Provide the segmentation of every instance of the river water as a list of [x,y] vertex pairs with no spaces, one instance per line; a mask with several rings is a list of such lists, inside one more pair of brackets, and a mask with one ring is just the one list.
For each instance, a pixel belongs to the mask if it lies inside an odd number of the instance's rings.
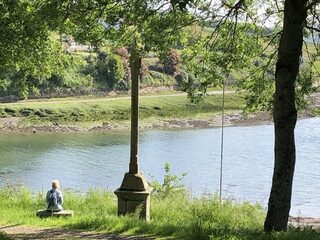
[[[51,179],[59,179],[63,188],[70,188],[82,191],[97,187],[112,190],[120,186],[124,173],[128,170],[129,156],[129,132],[97,132],[93,133],[68,133],[58,134],[54,133],[40,134],[0,134],[0,186],[8,185],[23,185],[33,190],[43,191],[50,187]],[[140,132],[139,159],[140,168],[148,180],[152,176],[160,181],[163,179],[165,163],[169,161],[173,174],[188,173],[183,181],[193,196],[217,193],[219,189],[220,153],[220,139],[221,129],[217,128],[210,129],[172,130],[156,130]],[[223,170],[223,196],[240,201],[258,202],[266,207],[271,184],[273,165],[273,125],[259,125],[257,126],[235,127],[225,127]],[[291,215],[320,216],[320,117],[301,120],[297,123],[296,134],[297,160],[293,191],[293,197]]]

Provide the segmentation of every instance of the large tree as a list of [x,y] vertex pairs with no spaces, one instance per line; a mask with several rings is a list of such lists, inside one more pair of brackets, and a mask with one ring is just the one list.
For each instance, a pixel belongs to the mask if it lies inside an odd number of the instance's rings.
[[277,58],[275,76],[275,88],[273,112],[275,139],[274,152],[275,150],[275,163],[271,190],[268,207],[268,211],[264,227],[267,232],[274,230],[286,230],[291,203],[292,187],[296,157],[295,146],[294,131],[297,119],[296,99],[295,88],[299,73],[300,60],[302,56],[302,51],[304,32],[306,28],[319,31],[319,15],[314,15],[318,20],[317,22],[311,22],[313,26],[308,25],[307,17],[309,12],[317,14],[316,4],[320,2],[317,0],[312,1],[304,0],[285,0],[283,11],[283,23]]
[[[242,0],[234,1],[215,1],[210,10],[211,22],[214,31],[209,37],[207,50],[212,53],[207,53],[203,56],[213,56],[214,58],[208,60],[216,63],[212,68],[216,68],[217,63],[226,72],[233,68],[235,63],[239,64],[237,56],[244,56],[249,53],[257,58],[251,60],[253,71],[248,67],[243,67],[249,74],[243,84],[248,91],[248,103],[257,106],[270,107],[273,113],[275,138],[274,149],[274,170],[267,214],[264,227],[265,232],[286,230],[291,203],[292,189],[295,164],[296,159],[294,133],[297,117],[297,95],[306,92],[303,84],[310,84],[310,77],[305,81],[301,73],[302,53],[304,37],[315,38],[320,31],[319,0],[298,0],[252,1]],[[241,27],[245,32],[246,38],[256,39],[260,38],[263,48],[261,52],[257,51],[253,53],[246,48],[246,44],[241,38],[238,31]],[[308,55],[308,63],[310,67],[320,52],[317,44],[316,51]],[[220,41],[226,41],[221,37],[226,30],[228,37],[224,48]],[[219,52],[224,52],[222,57],[219,57]],[[270,105],[264,103],[270,99]],[[312,72],[314,68],[307,69]],[[273,73],[273,81],[270,80]],[[212,73],[217,73],[216,69]],[[248,26],[250,28],[242,28]]]

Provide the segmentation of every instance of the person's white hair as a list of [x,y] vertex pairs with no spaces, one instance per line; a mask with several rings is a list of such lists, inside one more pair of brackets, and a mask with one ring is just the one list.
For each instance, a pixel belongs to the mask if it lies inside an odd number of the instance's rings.
[[60,186],[59,180],[53,180],[52,183],[52,188],[59,188]]

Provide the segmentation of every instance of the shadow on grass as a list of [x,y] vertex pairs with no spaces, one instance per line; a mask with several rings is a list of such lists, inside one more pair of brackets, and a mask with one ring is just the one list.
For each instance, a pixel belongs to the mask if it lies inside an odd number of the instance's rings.
[[9,237],[6,233],[2,232],[0,232],[0,240],[10,240],[13,239]]
[[238,229],[233,230],[231,229],[223,231],[211,231],[195,234],[193,237],[188,239],[199,239],[222,240],[320,240],[320,231],[310,228],[289,228],[288,232],[280,232],[264,233],[262,230]]
[[[254,230],[245,228],[231,229],[225,228],[197,229],[190,225],[181,226],[167,225],[162,225],[160,226],[152,222],[147,223],[138,219],[122,217],[117,223],[105,221],[98,221],[92,220],[89,222],[84,222],[80,221],[76,223],[65,225],[66,228],[71,229],[83,229],[103,231],[109,231],[118,234],[123,233],[136,235],[135,236],[134,238],[122,238],[125,239],[155,239],[159,238],[193,240],[320,240],[320,231],[310,227],[300,228],[296,228],[290,227],[287,232],[281,232],[265,233],[259,229]],[[117,237],[121,235],[113,235]],[[149,237],[141,237],[143,235]]]

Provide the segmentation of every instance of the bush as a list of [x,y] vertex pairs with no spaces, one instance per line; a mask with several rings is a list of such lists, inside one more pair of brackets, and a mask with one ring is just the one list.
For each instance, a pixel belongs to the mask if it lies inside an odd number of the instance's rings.
[[188,73],[184,71],[180,71],[175,77],[176,83],[179,88],[179,89],[183,90],[186,90],[187,89],[188,79]]
[[155,71],[149,71],[149,73],[142,77],[142,79],[141,83],[142,87],[155,86],[175,85],[175,79],[171,76]]
[[149,69],[145,62],[142,60],[141,63],[141,68],[140,73],[142,77],[146,75],[149,71]]
[[129,55],[128,50],[124,47],[119,47],[121,48],[117,48],[115,51],[115,53],[125,59],[129,59]]
[[9,114],[13,114],[16,113],[16,110],[11,108],[7,108],[7,106],[4,110],[5,112]]
[[178,71],[179,73],[180,67],[180,61],[181,63],[180,57],[176,51],[177,50],[171,49],[166,53],[166,54],[163,58],[162,56],[163,69],[165,73],[171,75],[175,75]]
[[126,90],[130,89],[129,84],[131,80],[131,72],[130,63],[129,54],[127,48],[123,47],[122,47],[115,50],[115,53],[121,57],[123,64],[125,72],[125,79],[127,83],[127,87]]
[[0,117],[2,118],[7,116],[7,114],[2,107],[1,109],[0,107]]
[[10,240],[13,239],[9,237],[6,233],[2,232],[0,232],[0,240]]
[[6,96],[8,94],[8,90],[10,83],[7,79],[0,79],[0,95],[2,96]]
[[186,176],[186,173],[182,173],[180,176],[172,174],[170,170],[170,165],[167,161],[164,168],[165,172],[163,183],[161,183],[156,180],[152,176],[152,182],[151,180],[150,184],[153,188],[153,194],[158,197],[162,199],[163,199],[169,196],[169,195],[173,195],[179,192],[185,193],[185,188],[183,184],[181,184],[181,180]]
[[34,109],[28,108],[23,108],[19,110],[19,112],[21,115],[27,117],[25,116],[29,116],[33,114],[34,113]]
[[125,80],[125,71],[121,57],[119,55],[106,53],[104,52],[100,52],[98,58],[97,67],[99,75],[100,81],[105,83],[107,88],[110,90],[117,90],[117,86],[118,87],[122,88],[127,85],[126,81]]

